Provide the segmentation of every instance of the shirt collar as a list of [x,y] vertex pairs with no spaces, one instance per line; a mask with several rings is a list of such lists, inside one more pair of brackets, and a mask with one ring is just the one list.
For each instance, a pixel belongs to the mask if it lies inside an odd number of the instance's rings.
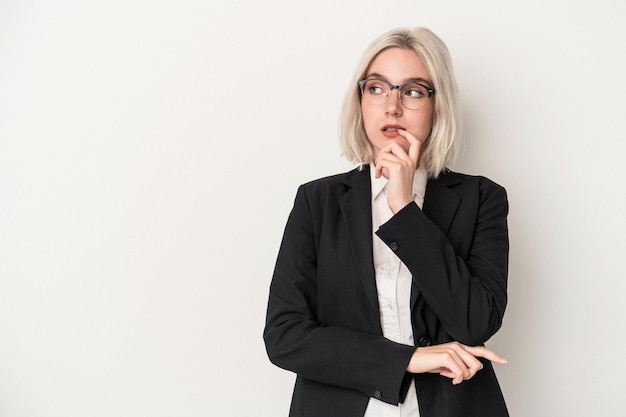
[[[426,171],[422,167],[418,167],[414,173],[413,186],[413,198],[423,199],[424,198],[428,175]],[[375,178],[375,173],[376,169],[374,163],[370,163],[370,174],[371,182],[372,200],[374,200],[386,187],[388,181],[383,175],[379,178]]]

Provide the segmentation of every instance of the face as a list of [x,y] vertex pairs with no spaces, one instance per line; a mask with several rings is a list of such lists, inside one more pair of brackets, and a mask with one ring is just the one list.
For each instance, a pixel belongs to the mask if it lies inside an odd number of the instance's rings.
[[[383,104],[373,104],[365,100],[361,100],[361,107],[364,125],[367,136],[374,149],[375,159],[382,148],[394,141],[401,145],[408,153],[409,145],[408,141],[397,132],[398,128],[404,129],[415,136],[423,144],[429,136],[432,126],[434,103],[434,98],[429,98],[424,106],[417,110],[411,110],[404,107],[399,100],[398,89],[393,89],[387,101]],[[400,85],[406,82],[415,80],[432,88],[432,83],[425,67],[418,55],[412,50],[397,48],[390,48],[380,53],[371,63],[364,78],[376,77],[385,79],[394,85]]]

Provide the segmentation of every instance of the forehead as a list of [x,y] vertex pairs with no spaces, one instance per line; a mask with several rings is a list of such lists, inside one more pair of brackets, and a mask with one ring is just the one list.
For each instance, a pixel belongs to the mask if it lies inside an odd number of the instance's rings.
[[401,83],[411,79],[420,79],[429,81],[430,77],[422,61],[415,51],[407,49],[393,47],[382,51],[372,60],[368,68],[366,76],[374,74],[381,76],[394,83]]

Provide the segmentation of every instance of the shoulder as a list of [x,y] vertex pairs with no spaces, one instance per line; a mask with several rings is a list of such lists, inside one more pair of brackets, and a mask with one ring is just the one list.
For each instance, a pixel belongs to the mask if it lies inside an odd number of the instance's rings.
[[318,213],[337,210],[341,200],[348,195],[352,196],[350,200],[354,200],[359,204],[366,204],[371,195],[370,175],[368,167],[358,167],[347,172],[324,177],[311,181],[305,183],[299,186],[295,199],[294,207],[298,209]]
[[315,195],[321,193],[343,192],[357,185],[365,183],[369,184],[369,166],[361,166],[346,172],[328,176],[313,180],[300,185],[299,189],[299,193],[304,193],[308,195]]
[[447,169],[436,178],[432,178],[428,181],[430,182],[446,186],[451,188],[458,187],[464,188],[468,187],[477,189],[484,193],[485,192],[506,193],[505,188],[499,184],[488,178],[480,175],[472,175],[453,171]]
[[308,188],[306,189],[330,186],[334,186],[340,184],[350,184],[353,180],[358,178],[362,176],[367,176],[369,172],[369,166],[359,166],[349,171],[320,178],[307,182],[301,185],[302,188]]
[[[509,205],[507,193],[504,187],[490,179],[486,177],[478,175],[470,175],[452,171],[448,171],[445,175],[443,173],[439,178],[457,183],[457,185],[449,188],[451,190],[461,196],[464,201],[473,203],[481,213],[490,213],[501,218],[506,218],[509,210]],[[450,176],[449,180],[444,178]]]
[[492,180],[486,177],[478,175],[472,175],[446,170],[439,175],[436,179],[432,178],[428,182],[426,195],[431,194],[431,198],[438,198],[434,196],[441,196],[451,192],[467,204],[472,202],[478,206],[488,206],[492,205],[498,207],[508,210],[508,197],[505,188]]

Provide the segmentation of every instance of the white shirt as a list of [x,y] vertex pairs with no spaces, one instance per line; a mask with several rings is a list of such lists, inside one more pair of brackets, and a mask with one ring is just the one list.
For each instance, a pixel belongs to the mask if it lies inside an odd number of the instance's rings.
[[[373,233],[373,254],[381,323],[384,337],[393,341],[407,345],[414,346],[410,309],[410,302],[412,275],[408,269],[388,246]],[[388,404],[374,398],[370,398],[364,417],[419,417],[418,402],[414,382],[412,381],[404,402],[396,406]],[[388,221],[394,215],[388,205],[386,188],[387,180],[382,176],[376,180],[374,164],[370,164],[372,199],[372,228],[373,232],[377,231],[381,225]],[[423,168],[419,168],[415,171],[413,183],[413,198],[417,205],[421,208],[423,204],[427,180],[427,173]]]

